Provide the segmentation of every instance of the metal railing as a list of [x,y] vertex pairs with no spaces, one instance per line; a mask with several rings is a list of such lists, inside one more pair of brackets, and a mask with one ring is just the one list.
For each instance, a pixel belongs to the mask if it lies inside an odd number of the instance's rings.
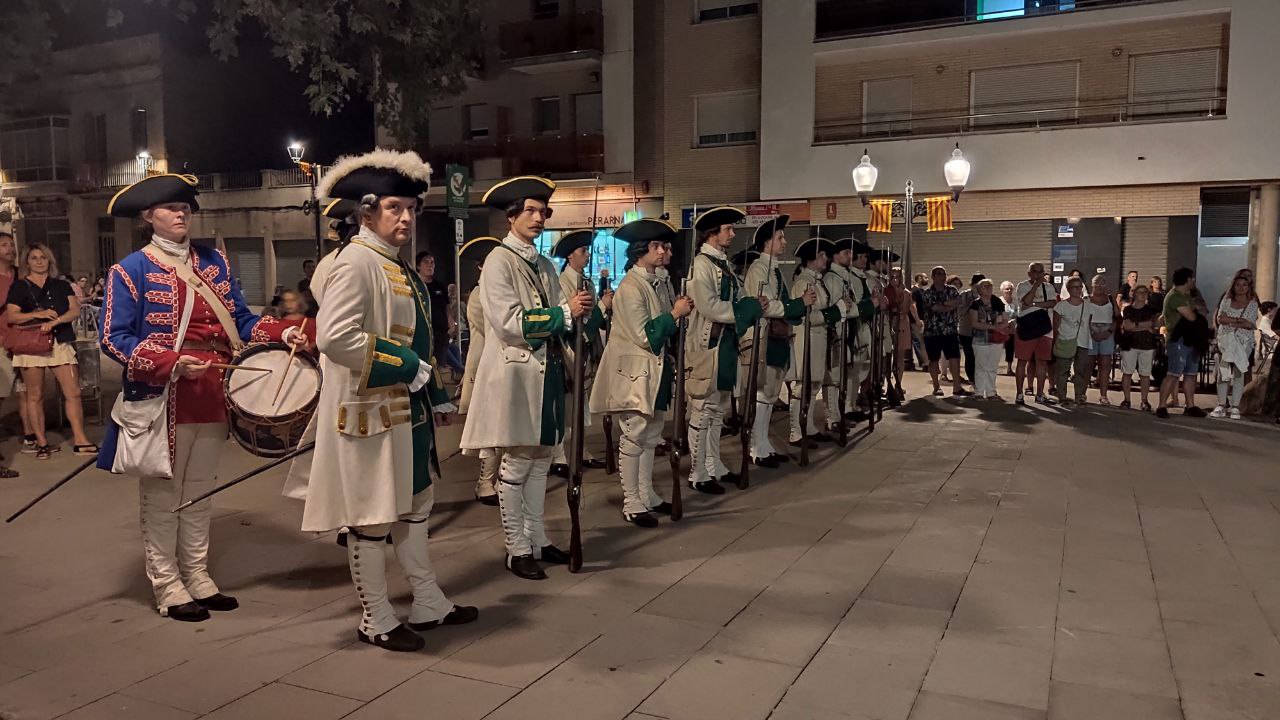
[[548,18],[502,24],[499,29],[499,48],[503,61],[515,61],[540,57],[593,51],[598,53],[603,51],[603,17],[600,11],[595,10]]
[[515,175],[526,173],[545,173],[603,172],[604,166],[604,142],[602,133],[563,133],[542,135],[510,135],[495,139],[478,140],[460,144],[432,146],[427,149],[426,158],[431,164],[435,173],[442,174],[447,163],[471,166],[474,162],[498,158],[502,159],[502,174]]
[[872,4],[880,8],[871,7],[865,0],[818,0],[814,36],[816,42],[821,42],[982,23],[1014,21],[1026,18],[1127,6],[1165,3],[1175,0],[1043,0],[1038,7],[1024,7],[1020,14],[1011,14],[1017,11],[999,11],[980,13],[966,12],[968,3],[963,0],[953,0],[954,13],[940,12],[937,0],[891,0]]
[[1153,100],[1069,105],[976,113],[914,115],[909,118],[869,118],[857,120],[834,120],[815,123],[813,144],[817,145],[869,140],[1031,130],[1098,125],[1206,119],[1225,117],[1227,99],[1224,94],[1210,97],[1190,97]]

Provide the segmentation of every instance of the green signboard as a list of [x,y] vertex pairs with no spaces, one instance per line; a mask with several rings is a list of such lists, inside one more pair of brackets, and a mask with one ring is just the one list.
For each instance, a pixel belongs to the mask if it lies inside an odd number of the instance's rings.
[[446,204],[449,216],[456,219],[466,219],[469,215],[471,179],[468,167],[462,165],[448,164],[446,168],[446,191],[447,199]]

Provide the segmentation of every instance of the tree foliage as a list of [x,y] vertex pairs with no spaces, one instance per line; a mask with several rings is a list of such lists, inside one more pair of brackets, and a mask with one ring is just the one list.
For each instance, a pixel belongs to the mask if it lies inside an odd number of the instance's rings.
[[164,12],[181,21],[204,23],[211,54],[224,60],[236,56],[243,41],[255,33],[267,39],[274,55],[307,80],[306,94],[312,113],[329,116],[358,96],[374,102],[379,123],[406,145],[425,140],[430,105],[438,99],[458,94],[465,89],[465,77],[480,56],[481,21],[475,0],[190,0],[140,0],[97,0],[6,0],[0,3],[0,22],[9,40],[0,44],[0,82],[10,82],[25,74],[38,73],[48,65],[48,57],[56,42],[56,13],[75,14],[79,22],[101,22],[106,29],[124,24],[130,12]]

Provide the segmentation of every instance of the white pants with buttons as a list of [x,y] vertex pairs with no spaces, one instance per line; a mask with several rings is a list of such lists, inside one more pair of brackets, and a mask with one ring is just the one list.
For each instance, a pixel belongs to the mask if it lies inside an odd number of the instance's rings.
[[227,436],[226,423],[177,424],[175,435],[173,478],[139,477],[140,499],[140,521],[147,576],[151,583],[157,607],[162,615],[167,615],[167,608],[211,596],[220,591],[209,575],[207,565],[211,508],[211,500],[205,500],[179,513],[171,512],[183,502],[213,488],[219,456]]
[[439,587],[429,557],[428,519],[434,503],[434,484],[413,496],[411,512],[401,516],[399,522],[350,528],[347,547],[350,571],[363,609],[360,630],[370,636],[389,632],[401,624],[389,600],[386,576],[385,538],[390,534],[396,557],[412,588],[413,600],[408,622],[419,623],[442,620],[454,607]]
[[506,551],[511,558],[530,554],[540,559],[542,548],[551,544],[545,534],[544,513],[547,478],[555,448],[547,446],[523,446],[482,451],[482,459],[485,453],[504,452],[499,469],[498,497]]
[[661,439],[664,425],[664,413],[648,416],[636,411],[625,411],[617,414],[621,432],[619,447],[619,475],[624,495],[623,513],[633,515],[647,511],[664,501],[654,492],[652,479],[655,451]]
[[691,474],[689,482],[694,483],[709,481],[726,475],[728,471],[720,457],[720,436],[725,410],[729,403],[729,393],[725,391],[713,391],[707,398],[689,400],[690,424],[688,432],[691,461]]

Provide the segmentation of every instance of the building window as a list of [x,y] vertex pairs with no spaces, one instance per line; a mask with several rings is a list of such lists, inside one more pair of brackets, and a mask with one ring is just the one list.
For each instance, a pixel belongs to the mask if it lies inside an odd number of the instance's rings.
[[115,235],[115,218],[107,216],[97,218],[98,252],[98,263],[97,267],[103,269],[112,267],[116,262]]
[[912,79],[907,77],[869,80],[863,82],[863,134],[867,136],[907,134],[911,132],[912,102]]
[[224,240],[232,273],[238,282],[246,303],[250,305],[265,305],[268,299],[265,292],[265,255],[263,238],[257,237],[248,238],[225,238]]
[[599,133],[603,131],[602,105],[602,93],[596,92],[579,94],[574,96],[575,110],[575,128],[578,133]]
[[106,116],[102,114],[96,114],[86,113],[83,120],[84,160],[87,164],[105,165],[107,161]]
[[549,18],[557,17],[559,13],[559,0],[532,0],[533,9],[532,10],[532,15],[534,19]]
[[1225,101],[1217,99],[1226,95],[1221,85],[1220,51],[1216,48],[1138,55],[1132,56],[1130,60],[1129,114],[1134,117],[1191,114],[1197,115],[1222,113]]
[[149,149],[147,118],[147,110],[144,108],[135,108],[131,116],[131,130],[132,150],[135,155],[139,154],[141,151]]
[[701,22],[749,16],[759,14],[759,2],[742,2],[738,0],[695,0],[696,21]]
[[557,133],[561,130],[560,109],[560,97],[543,97],[534,99],[534,129],[536,133]]
[[467,129],[467,138],[472,140],[486,138],[490,135],[490,124],[491,107],[485,104],[465,105],[464,112],[464,122]]
[[694,98],[695,106],[697,147],[704,147],[756,143],[760,121],[760,106],[758,92],[700,96]]
[[68,179],[68,119],[59,115],[0,122],[0,173],[4,182],[36,182]]
[[991,68],[972,71],[970,81],[972,127],[1027,126],[1058,125],[1075,122],[1077,115],[1079,62],[1073,61],[1009,67]]

